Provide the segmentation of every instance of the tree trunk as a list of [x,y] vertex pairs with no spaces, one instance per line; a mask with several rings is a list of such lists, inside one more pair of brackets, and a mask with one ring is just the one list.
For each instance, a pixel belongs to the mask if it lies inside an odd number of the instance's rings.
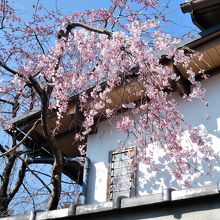
[[53,166],[53,170],[52,175],[51,182],[53,186],[52,192],[51,194],[51,198],[50,200],[48,209],[51,210],[57,209],[61,193],[61,177],[63,165],[63,161],[59,161],[59,162],[55,159]]
[[[63,157],[62,153],[57,143],[51,128],[50,125],[50,115],[49,104],[50,98],[53,88],[53,86],[48,85],[46,89],[42,89],[38,82],[31,76],[29,76],[29,79],[31,87],[33,87],[40,97],[41,101],[41,115],[42,123],[44,134],[54,155],[54,161],[52,174],[51,181],[53,188],[51,191],[51,198],[49,204],[48,209],[51,210],[57,209],[61,193],[61,180],[62,172],[64,164]],[[56,72],[59,66],[59,62],[61,57],[59,57],[57,67],[56,65],[55,70]]]
[[[9,184],[12,171],[13,168],[17,158],[15,151],[11,151],[13,152],[7,156],[7,162],[4,169],[3,174],[1,177],[0,188],[0,215],[9,215],[8,211],[8,207],[11,201],[19,190],[24,178],[26,169],[26,166],[23,162],[19,171],[18,178],[14,188],[12,191],[8,192],[9,190]],[[12,105],[12,118],[16,118],[17,112],[19,108],[19,95],[18,93],[15,97],[14,102],[6,101],[1,100],[1,101],[6,102],[8,102],[8,104]],[[16,144],[16,138],[15,133],[12,137],[12,148],[17,145]],[[3,148],[5,147],[1,147],[1,149],[2,153],[8,152]]]
[[13,168],[16,157],[17,156],[13,155],[9,157],[6,165],[3,172],[3,176],[1,177],[0,194],[0,215],[8,215],[8,207],[9,203],[7,191],[8,190],[8,186],[12,169]]
[[51,198],[49,202],[48,209],[51,210],[57,209],[61,193],[61,179],[64,162],[63,161],[63,156],[61,151],[58,145],[50,127],[50,112],[48,106],[49,108],[49,99],[46,93],[44,91],[44,95],[41,97],[42,103],[42,110],[41,115],[43,128],[44,134],[47,139],[51,149],[55,157],[53,167],[51,181],[53,188],[51,191]]

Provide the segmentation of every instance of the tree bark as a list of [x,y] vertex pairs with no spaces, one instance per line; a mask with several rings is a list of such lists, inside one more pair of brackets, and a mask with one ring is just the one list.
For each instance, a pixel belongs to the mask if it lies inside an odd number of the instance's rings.
[[10,178],[11,172],[15,162],[17,156],[13,155],[9,157],[6,165],[3,172],[2,179],[0,187],[0,214],[3,215],[8,215],[8,207],[9,203],[8,196],[7,192]]
[[57,209],[61,193],[61,181],[63,166],[64,165],[62,152],[57,144],[56,140],[52,131],[50,127],[50,112],[48,106],[49,108],[49,98],[46,92],[43,92],[43,94],[41,98],[42,104],[41,114],[43,129],[45,137],[48,139],[48,142],[53,153],[55,158],[54,157],[54,162],[52,172],[51,182],[53,186],[53,188],[51,194],[51,198],[49,202],[48,209],[51,210]]

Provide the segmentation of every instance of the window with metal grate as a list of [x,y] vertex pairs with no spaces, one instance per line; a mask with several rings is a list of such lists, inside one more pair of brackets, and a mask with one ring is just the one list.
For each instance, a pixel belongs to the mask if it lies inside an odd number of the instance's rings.
[[134,147],[128,147],[130,148],[125,148],[110,152],[110,165],[109,170],[108,191],[108,200],[112,200],[118,197],[119,196],[124,196],[128,197],[135,196],[135,167],[136,151]]

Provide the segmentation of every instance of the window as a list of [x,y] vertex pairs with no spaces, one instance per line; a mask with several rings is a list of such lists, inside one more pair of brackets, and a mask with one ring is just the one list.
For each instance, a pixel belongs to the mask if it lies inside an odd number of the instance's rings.
[[123,195],[128,197],[135,196],[135,168],[134,170],[136,153],[135,148],[124,148],[116,151],[112,151],[110,154],[110,166],[109,170],[108,191],[108,200],[112,200],[118,197]]

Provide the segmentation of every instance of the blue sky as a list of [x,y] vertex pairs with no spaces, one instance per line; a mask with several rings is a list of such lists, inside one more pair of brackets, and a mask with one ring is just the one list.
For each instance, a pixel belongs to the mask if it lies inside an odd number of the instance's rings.
[[[198,29],[192,24],[191,19],[189,14],[182,14],[179,4],[184,3],[184,0],[160,0],[161,5],[169,5],[169,7],[164,9],[169,21],[165,27],[166,31],[170,33],[171,35],[176,36],[180,36],[189,32],[198,32]],[[48,9],[55,9],[55,7],[62,10],[66,14],[71,14],[72,11],[83,11],[88,9],[103,8],[108,7],[110,0],[39,0],[40,3],[44,5]],[[16,7],[24,16],[28,16],[33,9],[31,5],[36,4],[37,0],[17,0],[13,2]]]

